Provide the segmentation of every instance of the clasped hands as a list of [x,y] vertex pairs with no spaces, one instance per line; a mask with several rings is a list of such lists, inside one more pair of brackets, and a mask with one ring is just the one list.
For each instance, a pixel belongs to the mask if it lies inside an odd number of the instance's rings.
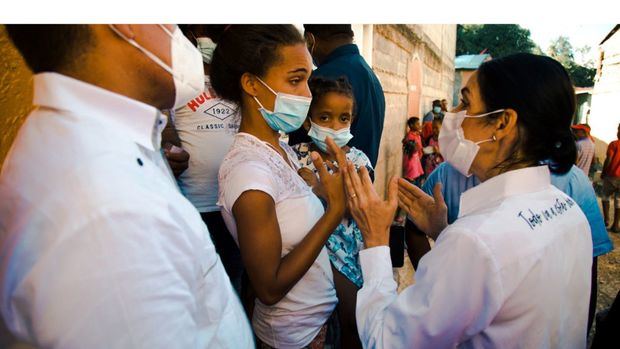
[[[429,237],[436,239],[447,224],[447,208],[442,195],[441,186],[439,182],[434,188],[432,197],[403,178],[392,177],[388,185],[387,199],[381,198],[376,191],[367,169],[363,165],[358,171],[353,164],[347,160],[345,152],[337,146],[331,138],[327,137],[328,152],[336,158],[338,166],[336,167],[328,161],[324,162],[320,155],[316,152],[312,152],[311,156],[314,164],[319,173],[319,178],[306,171],[300,170],[300,174],[313,189],[315,193],[328,201],[328,205],[335,205],[343,209],[347,208],[361,230],[366,248],[378,246],[387,246],[389,242],[389,228],[393,221],[396,211],[399,206],[404,209],[419,229],[425,232]],[[333,170],[331,174],[327,171],[327,167]]]

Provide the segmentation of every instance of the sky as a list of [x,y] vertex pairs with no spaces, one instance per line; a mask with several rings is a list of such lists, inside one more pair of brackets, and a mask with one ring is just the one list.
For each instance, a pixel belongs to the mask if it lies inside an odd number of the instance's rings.
[[[598,45],[613,28],[616,24],[577,24],[539,23],[532,24],[524,23],[521,26],[530,30],[532,40],[542,48],[543,52],[546,52],[550,42],[561,35],[568,37],[571,44],[574,49],[587,45],[592,48],[588,56],[584,60],[591,59],[596,62],[598,58]],[[575,61],[583,64],[582,57],[575,51]]]

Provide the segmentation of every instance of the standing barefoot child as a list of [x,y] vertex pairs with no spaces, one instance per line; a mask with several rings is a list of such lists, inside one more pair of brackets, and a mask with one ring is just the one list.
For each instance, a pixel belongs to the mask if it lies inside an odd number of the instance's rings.
[[[350,130],[353,114],[354,99],[351,86],[344,77],[334,80],[317,77],[309,81],[309,85],[313,98],[304,126],[313,142],[297,144],[293,146],[301,166],[299,173],[310,186],[314,187],[318,180],[316,176],[316,170],[310,157],[312,151],[318,151],[322,158],[335,164],[336,160],[332,155],[327,153],[325,139],[329,135],[346,153],[347,159],[353,163],[356,168],[364,166],[372,173],[372,168],[369,158],[361,151],[346,145],[352,137]],[[361,348],[355,320],[355,313],[356,295],[363,282],[358,258],[359,252],[363,245],[361,234],[354,220],[346,214],[341,223],[327,241],[328,254],[332,265],[336,290],[339,301],[337,309],[340,322],[341,334],[341,343],[343,348]]]

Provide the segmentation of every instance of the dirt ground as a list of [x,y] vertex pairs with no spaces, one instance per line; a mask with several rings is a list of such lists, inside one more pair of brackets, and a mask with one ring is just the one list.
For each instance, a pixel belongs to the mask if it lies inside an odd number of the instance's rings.
[[614,245],[614,250],[609,253],[598,258],[598,277],[599,279],[597,305],[597,312],[610,306],[620,289],[620,234],[616,233],[609,233]]

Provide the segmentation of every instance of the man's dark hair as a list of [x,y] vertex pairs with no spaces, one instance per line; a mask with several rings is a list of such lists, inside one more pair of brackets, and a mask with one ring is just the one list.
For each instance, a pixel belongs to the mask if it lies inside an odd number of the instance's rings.
[[224,32],[230,25],[222,24],[178,24],[179,28],[187,38],[188,37],[193,43],[198,36],[205,35],[211,39],[214,43],[218,43],[219,39]]
[[10,39],[23,57],[26,63],[34,73],[46,72],[56,72],[64,70],[71,67],[89,49],[92,38],[91,32],[88,25],[6,25],[7,32]]
[[330,39],[336,37],[342,37],[353,38],[354,34],[352,28],[350,24],[304,24],[304,32],[311,33],[315,36],[322,39]]
[[241,76],[247,72],[263,78],[267,70],[281,60],[278,49],[284,46],[299,44],[306,44],[299,31],[292,25],[231,25],[221,36],[213,56],[210,79],[213,87],[218,96],[233,102],[240,104],[242,97],[242,89],[240,83]]
[[438,106],[440,107],[441,105],[441,101],[439,100],[434,100],[433,99],[432,104],[433,107]]
[[[552,172],[562,174],[568,172],[576,160],[576,147],[570,127],[575,110],[576,101],[572,82],[565,68],[557,61],[549,57],[525,53],[519,53],[484,62],[478,69],[478,79],[480,94],[488,112],[500,109],[514,109],[518,115],[519,139],[512,157],[499,166],[505,167],[518,163],[537,165],[541,162],[550,162],[549,168]],[[499,117],[500,112],[486,116],[489,120]],[[522,150],[519,158],[517,150]]]

